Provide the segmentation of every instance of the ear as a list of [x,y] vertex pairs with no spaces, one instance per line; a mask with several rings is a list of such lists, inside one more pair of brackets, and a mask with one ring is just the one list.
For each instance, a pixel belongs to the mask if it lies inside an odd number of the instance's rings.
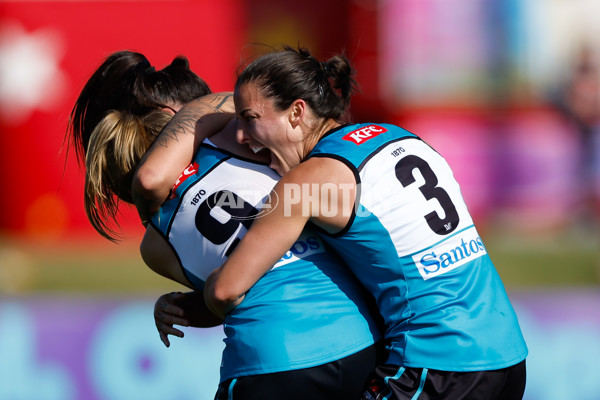
[[301,99],[296,99],[290,107],[289,120],[290,124],[295,128],[303,119],[306,113],[307,105],[305,101]]

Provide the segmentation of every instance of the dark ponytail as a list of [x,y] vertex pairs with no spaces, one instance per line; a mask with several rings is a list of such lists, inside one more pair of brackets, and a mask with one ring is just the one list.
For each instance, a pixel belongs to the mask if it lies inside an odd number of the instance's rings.
[[154,68],[143,54],[130,51],[119,51],[110,55],[91,76],[82,90],[71,112],[68,130],[79,161],[83,160],[89,144],[89,138],[98,123],[111,111],[118,111],[141,117],[156,109],[167,108],[169,104],[183,105],[196,98],[210,93],[209,85],[189,69],[188,59],[180,56],[174,59],[170,65],[159,71]]
[[348,110],[351,97],[357,85],[354,79],[355,71],[347,58],[343,55],[336,55],[325,62],[321,62],[311,55],[309,50],[300,47],[295,49],[285,45],[282,51],[269,53],[260,57],[248,65],[237,78],[236,88],[246,83],[254,83],[262,89],[262,94],[274,100],[275,107],[281,110],[286,109],[297,99],[302,99],[310,106],[316,115],[322,118],[340,121]]
[[209,87],[203,80],[190,70],[188,60],[184,57],[176,57],[169,66],[157,71],[142,54],[129,51],[122,51],[111,54],[92,75],[81,92],[72,111],[66,135],[73,144],[80,162],[85,162],[86,174],[84,205],[91,224],[103,236],[114,241],[118,236],[118,213],[119,201],[132,202],[131,185],[133,174],[139,162],[165,124],[172,118],[173,112],[167,110],[175,106],[182,106],[197,98],[210,93]]

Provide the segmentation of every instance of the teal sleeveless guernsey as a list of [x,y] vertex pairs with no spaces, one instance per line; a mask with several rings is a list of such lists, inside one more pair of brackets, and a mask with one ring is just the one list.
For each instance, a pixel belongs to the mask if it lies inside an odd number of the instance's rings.
[[[227,315],[224,322],[225,342],[221,371],[221,381],[242,376],[277,372],[317,366],[351,355],[375,343],[381,337],[364,300],[364,290],[334,253],[326,251],[324,243],[314,232],[306,229],[284,257],[248,291],[242,303]],[[153,217],[151,223],[160,231],[176,253],[185,274],[198,290],[202,290],[206,278],[213,270],[221,265],[247,231],[279,176],[265,165],[242,158],[203,143],[192,163],[182,174],[175,186],[171,197]]]
[[451,169],[443,158],[420,138],[397,126],[386,124],[360,124],[339,127],[322,138],[311,153],[310,157],[331,157],[345,163],[355,174],[359,190],[359,201],[353,217],[343,231],[335,235],[320,232],[321,236],[341,255],[359,280],[375,298],[386,325],[384,336],[390,350],[388,364],[451,371],[473,371],[498,369],[514,365],[526,358],[527,350],[517,319],[500,278],[473,223]]

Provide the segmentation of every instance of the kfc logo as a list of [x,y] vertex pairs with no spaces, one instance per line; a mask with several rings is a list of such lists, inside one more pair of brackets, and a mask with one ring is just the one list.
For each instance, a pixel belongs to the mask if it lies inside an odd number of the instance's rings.
[[190,176],[195,174],[198,170],[198,165],[196,162],[192,162],[181,174],[173,186],[170,193],[169,200],[174,198],[176,189]]
[[343,139],[349,141],[353,142],[358,145],[359,145],[376,136],[382,133],[387,132],[386,128],[376,125],[369,125],[353,131],[343,136]]

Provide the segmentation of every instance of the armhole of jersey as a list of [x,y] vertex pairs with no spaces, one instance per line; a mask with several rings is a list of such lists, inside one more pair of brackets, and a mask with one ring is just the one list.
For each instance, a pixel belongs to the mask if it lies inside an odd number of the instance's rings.
[[[180,270],[183,276],[188,281],[188,287],[193,288],[191,287],[196,287],[193,280],[191,280],[187,272],[183,267],[182,262],[177,252],[171,243],[165,235],[161,231],[157,226],[150,221],[150,225],[152,226],[165,242],[170,249],[172,253],[177,261]],[[200,288],[201,291],[204,288]]]
[[182,274],[188,282],[190,287],[196,288],[196,290],[203,290],[204,286],[202,284],[202,287],[198,287],[196,283],[197,279],[191,279],[189,274],[187,270],[183,267],[182,262],[178,254],[173,246],[169,240],[165,239],[168,245],[175,256]]
[[345,234],[349,230],[353,223],[355,219],[356,215],[356,205],[360,203],[360,199],[361,195],[360,190],[360,186],[361,180],[358,171],[354,165],[350,163],[350,161],[335,154],[327,153],[317,153],[308,158],[318,157],[331,158],[339,161],[345,164],[352,172],[355,178],[357,186],[357,195],[355,201],[355,206],[353,207],[351,215],[347,224],[339,232],[333,233],[328,232],[311,222],[311,224],[315,229],[324,234],[333,238],[341,236]]
[[[167,238],[170,233],[170,231],[176,215],[177,215],[178,210],[181,205],[181,201],[179,201],[175,209],[170,218],[166,228],[166,232],[167,233],[163,234],[163,237]],[[186,190],[181,194],[181,198],[182,198],[186,191],[189,190],[192,185],[191,185],[186,188]],[[157,230],[162,234],[162,233],[158,228]]]
[[190,275],[183,265],[179,255],[172,244],[168,239],[175,218],[181,205],[181,202],[186,193],[193,188],[196,183],[224,162],[232,158],[236,158],[236,156],[228,152],[224,152],[220,149],[204,143],[202,145],[208,148],[216,150],[227,155],[216,163],[194,182],[188,185],[179,196],[179,200],[170,218],[166,228],[166,233],[163,233],[161,229],[154,223],[152,217],[149,222],[149,223],[160,235],[165,241],[175,256],[182,274],[186,279],[190,285],[198,290],[203,290],[204,284],[205,283],[194,277],[193,280]]

